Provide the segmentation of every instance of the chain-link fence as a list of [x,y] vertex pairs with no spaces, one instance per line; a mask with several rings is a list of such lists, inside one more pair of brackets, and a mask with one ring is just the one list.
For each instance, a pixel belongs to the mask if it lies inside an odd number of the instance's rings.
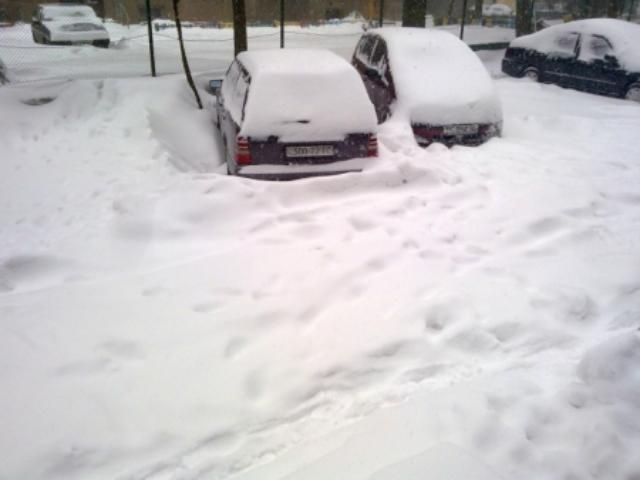
[[[83,0],[97,15],[93,20],[76,18],[71,24],[83,24],[92,34],[103,28],[109,39],[109,49],[95,48],[96,36],[83,37],[82,27],[64,26],[57,22],[45,29],[51,18],[39,8],[42,0],[0,0],[0,56],[12,81],[21,82],[68,78],[97,78],[150,75],[150,57],[146,0]],[[398,24],[402,16],[402,0],[245,0],[248,25],[249,49],[276,48],[281,44],[279,22],[281,3],[285,10],[285,47],[330,48],[348,59],[364,28],[378,23],[382,11],[385,24]],[[179,4],[188,59],[194,72],[221,73],[226,69],[233,55],[232,0],[181,0]],[[482,23],[485,28],[465,29],[465,40],[469,43],[491,43],[508,41],[513,35],[515,0],[506,0],[482,6],[482,14],[475,12],[477,1],[468,0],[465,15],[468,23]],[[182,72],[182,68],[171,0],[150,0],[156,69],[159,75]],[[457,34],[465,2],[461,0],[427,0],[427,24],[449,29]],[[571,18],[587,0],[569,0],[565,3],[548,1],[536,3],[539,20],[548,23],[559,22]],[[635,11],[634,0],[620,0],[620,13]],[[79,29],[62,36],[53,35],[54,27],[58,29]]]

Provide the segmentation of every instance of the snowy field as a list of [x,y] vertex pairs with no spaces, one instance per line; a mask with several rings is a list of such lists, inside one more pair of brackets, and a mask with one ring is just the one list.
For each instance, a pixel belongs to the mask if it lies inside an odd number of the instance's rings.
[[[23,82],[0,88],[0,479],[165,480],[207,479],[484,480],[639,480],[640,472],[640,149],[637,140],[639,105],[509,78],[495,78],[504,111],[504,135],[478,148],[433,146],[421,150],[401,124],[382,126],[379,155],[362,173],[284,183],[259,182],[225,176],[210,111],[198,111],[182,77],[124,78],[146,72],[145,48],[131,41],[107,52],[83,46],[57,50],[60,59],[51,61],[47,47],[31,50],[36,67],[13,72]],[[228,47],[209,53],[204,45],[192,58],[201,83],[209,72],[222,71],[230,57]],[[296,44],[329,47],[348,58],[358,36],[300,37]],[[482,55],[492,73],[499,72],[500,51]],[[36,82],[40,77],[63,78],[74,72],[82,79]]]
[[[88,46],[65,47],[38,45],[32,42],[30,25],[21,25],[9,28],[0,28],[0,56],[10,69],[15,81],[32,81],[46,79],[88,78],[125,77],[150,75],[149,49],[146,26],[136,25],[128,27],[112,23],[106,23],[113,44],[109,50],[101,50]],[[222,75],[233,58],[233,34],[231,29],[211,29],[192,28],[183,30],[190,64],[194,71]],[[319,27],[287,27],[285,39],[286,47],[328,47],[349,60],[363,30],[360,24],[344,24]],[[176,30],[168,29],[154,32],[157,73],[162,74],[182,72],[182,68]],[[465,30],[465,42],[470,43],[503,42],[513,39],[513,30],[501,28],[484,28],[467,26]],[[270,27],[251,27],[249,31],[249,49],[279,48],[279,29]],[[443,29],[459,34],[459,26],[450,26]]]

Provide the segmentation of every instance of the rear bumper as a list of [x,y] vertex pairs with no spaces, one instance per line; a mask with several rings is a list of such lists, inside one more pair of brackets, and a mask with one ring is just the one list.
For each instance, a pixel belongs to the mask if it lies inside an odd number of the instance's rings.
[[365,166],[371,163],[374,158],[356,158],[354,159],[346,160],[323,164],[292,164],[286,165],[272,164],[249,165],[240,167],[236,175],[241,177],[264,180],[292,180],[311,177],[335,175],[347,173],[361,172]]
[[90,44],[96,42],[109,42],[110,38],[108,32],[104,31],[73,32],[63,32],[55,31],[50,34],[50,43],[67,44],[79,44],[86,43]]
[[429,135],[421,135],[415,131],[416,127],[413,126],[416,142],[422,147],[426,147],[433,143],[440,143],[450,147],[455,145],[472,146],[479,146],[492,138],[501,135],[502,126],[502,122],[492,124],[482,124],[478,126],[478,132],[474,134],[458,135],[446,135],[442,132]]

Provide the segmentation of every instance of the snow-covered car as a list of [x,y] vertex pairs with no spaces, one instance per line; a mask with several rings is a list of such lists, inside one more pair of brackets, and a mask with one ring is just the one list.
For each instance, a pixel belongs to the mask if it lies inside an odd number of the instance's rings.
[[551,26],[539,32],[518,38],[512,41],[502,62],[502,69],[506,74],[516,77],[527,77],[533,80],[594,93],[628,99],[640,102],[640,25],[614,19],[587,19]]
[[176,28],[176,22],[170,19],[161,18],[157,18],[159,19],[154,19],[152,22],[153,27],[155,31],[159,31],[167,29]]
[[285,179],[359,171],[377,154],[377,125],[375,112],[357,72],[348,62],[330,51],[323,50],[286,49],[241,52],[230,66],[219,89],[212,89],[216,96],[217,123],[222,135],[228,172],[250,178]]
[[38,6],[32,21],[31,27],[34,43],[63,45],[90,44],[97,47],[108,48],[110,43],[110,38],[108,32],[95,12],[90,6],[69,4],[44,4]]
[[500,102],[489,74],[478,57],[466,44],[450,33],[438,30],[410,28],[385,28],[370,31],[363,35],[354,52],[352,63],[360,73],[370,97],[375,106],[379,123],[392,116],[409,121],[418,144],[425,146],[435,142],[440,142],[450,146],[455,144],[478,145],[501,133],[502,123],[502,111]]

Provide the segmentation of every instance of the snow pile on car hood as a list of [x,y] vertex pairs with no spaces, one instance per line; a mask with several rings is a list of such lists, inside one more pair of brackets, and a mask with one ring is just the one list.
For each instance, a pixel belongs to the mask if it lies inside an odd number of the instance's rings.
[[640,72],[640,51],[638,47],[640,43],[640,26],[629,22],[615,19],[600,18],[575,21],[549,27],[540,32],[520,37],[511,42],[511,46],[536,50],[545,53],[551,53],[558,48],[554,44],[555,37],[560,33],[576,32],[582,34],[604,35],[611,43],[621,67],[628,71]]
[[390,63],[397,99],[395,114],[405,115],[414,123],[434,124],[439,125],[461,123],[495,123],[502,120],[501,106],[492,81],[481,61],[463,42],[448,32],[433,30],[401,28],[377,30],[387,43]]
[[251,74],[251,84],[245,109],[245,116],[240,135],[257,138],[278,137],[283,142],[306,141],[323,141],[342,140],[347,134],[375,132],[377,124],[374,109],[368,98],[365,88],[355,69],[346,61],[330,51],[297,49],[293,50],[275,50],[241,53],[238,58]]

